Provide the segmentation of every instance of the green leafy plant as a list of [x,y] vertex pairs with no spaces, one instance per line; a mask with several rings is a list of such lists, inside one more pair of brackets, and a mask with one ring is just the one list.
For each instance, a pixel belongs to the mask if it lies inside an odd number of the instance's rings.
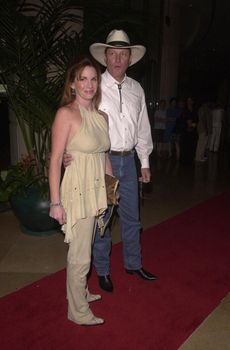
[[[40,167],[36,165],[36,160],[29,155],[23,157],[17,164],[13,165],[7,170],[0,172],[0,202],[8,201],[11,194],[15,192],[25,194],[27,189],[35,185],[37,189],[38,187],[41,195],[46,196],[48,192],[48,186],[47,175],[44,176],[44,174],[39,172]],[[48,162],[47,164],[47,173],[48,171]]]
[[0,18],[0,83],[4,86],[7,96],[9,105],[15,115],[22,133],[27,153],[18,163],[10,168],[5,179],[0,181],[0,191],[4,186],[13,191],[36,184],[47,189],[47,161],[50,151],[50,132],[53,119],[59,102],[66,69],[69,63],[74,60],[79,53],[80,47],[81,32],[76,30],[76,26],[82,23],[81,7],[73,4],[69,1],[59,0],[41,0],[31,3],[27,1],[5,0],[0,0],[1,9]]

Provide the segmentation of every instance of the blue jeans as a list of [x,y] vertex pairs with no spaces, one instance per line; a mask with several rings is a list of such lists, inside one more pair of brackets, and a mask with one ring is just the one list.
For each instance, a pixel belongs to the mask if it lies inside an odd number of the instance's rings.
[[[119,215],[120,222],[121,236],[123,244],[123,249],[124,267],[127,269],[137,269],[141,268],[140,230],[141,226],[139,216],[139,207],[138,184],[137,174],[134,156],[134,154],[126,156],[118,156],[110,155],[110,158],[113,170],[113,174],[119,179],[119,205],[117,210]],[[108,275],[110,268],[111,236],[109,228],[107,228],[103,237],[100,237],[99,231],[96,229],[95,241],[93,247],[93,263],[96,269],[98,275]]]

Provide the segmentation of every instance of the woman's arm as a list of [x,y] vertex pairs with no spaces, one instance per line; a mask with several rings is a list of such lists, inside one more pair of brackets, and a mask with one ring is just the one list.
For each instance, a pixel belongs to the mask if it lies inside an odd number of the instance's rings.
[[57,112],[52,128],[52,142],[49,172],[50,199],[51,200],[50,215],[53,218],[57,220],[60,224],[64,224],[66,221],[66,214],[61,204],[60,195],[60,187],[61,171],[62,159],[63,155],[69,135],[70,131],[70,122],[69,113],[66,108],[60,108]]
[[109,157],[108,152],[106,152],[105,157],[105,173],[109,175],[113,176],[113,172],[111,163]]

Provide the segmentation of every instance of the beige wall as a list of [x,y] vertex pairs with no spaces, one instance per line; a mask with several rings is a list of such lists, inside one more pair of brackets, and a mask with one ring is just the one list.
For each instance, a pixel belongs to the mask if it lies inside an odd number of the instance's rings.
[[[160,81],[160,98],[169,101],[170,98],[177,95],[178,72],[179,68],[180,58],[182,51],[191,46],[195,40],[203,37],[205,28],[207,28],[210,7],[205,6],[206,2],[195,1],[191,2],[188,0],[164,0],[164,15],[162,23],[162,45],[161,58]],[[168,17],[168,23],[164,20]]]

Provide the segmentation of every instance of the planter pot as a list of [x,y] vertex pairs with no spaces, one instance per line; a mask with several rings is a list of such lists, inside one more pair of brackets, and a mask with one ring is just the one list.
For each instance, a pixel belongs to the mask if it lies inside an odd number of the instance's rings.
[[22,232],[32,235],[41,236],[45,235],[49,235],[59,232],[60,226],[57,221],[49,217],[49,201],[42,196],[38,188],[29,188],[23,193],[16,193],[10,196],[10,204],[13,211],[15,215],[19,220]]
[[10,210],[10,203],[7,201],[0,201],[0,212],[2,212]]

